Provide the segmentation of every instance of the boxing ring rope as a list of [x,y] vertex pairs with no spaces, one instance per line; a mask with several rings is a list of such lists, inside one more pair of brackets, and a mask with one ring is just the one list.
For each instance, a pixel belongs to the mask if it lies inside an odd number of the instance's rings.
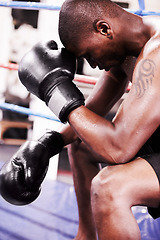
[[[4,1],[0,1],[0,6],[3,7],[8,7],[21,9],[36,10],[52,10],[59,11],[61,7],[62,4],[59,3],[54,5],[52,4],[45,4],[37,2],[29,2],[11,1],[7,1],[9,2]],[[149,11],[145,11],[145,5],[143,0],[139,0],[139,10],[135,10],[125,9],[128,11],[137,15],[144,16],[152,15],[156,15],[160,16],[160,14],[159,12]]]
[[10,70],[18,70],[18,64],[10,63],[6,64],[0,64],[0,68],[4,68]]
[[60,120],[53,116],[44,114],[39,112],[32,111],[31,109],[23,107],[13,104],[8,103],[0,102],[0,109],[5,110],[7,110],[15,112],[22,114],[35,116],[39,117],[44,118],[55,121],[60,122]]
[[57,5],[49,4],[45,4],[37,2],[28,2],[12,1],[7,1],[9,2],[4,1],[0,1],[0,6],[4,7],[8,7],[21,9],[38,10],[44,9],[45,10],[56,10],[54,11],[60,10],[61,6],[59,3]]
[[144,10],[145,10],[145,4],[144,0],[138,0],[139,4],[139,9]]
[[[93,77],[86,76],[82,75],[84,76],[77,74],[76,73],[75,78],[74,80],[78,82],[89,84],[91,84],[95,85],[98,80],[97,78]],[[10,70],[18,70],[18,64],[10,63],[6,64],[0,64],[0,68],[4,68]]]

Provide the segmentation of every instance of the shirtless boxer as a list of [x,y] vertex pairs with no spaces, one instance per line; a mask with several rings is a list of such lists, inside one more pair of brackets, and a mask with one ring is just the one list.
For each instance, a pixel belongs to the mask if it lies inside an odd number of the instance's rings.
[[[85,57],[93,69],[96,65],[105,72],[84,105],[83,97],[76,88],[70,86],[75,72],[73,68],[67,66],[65,70],[59,72],[60,66],[64,68],[66,57],[60,52],[62,59],[53,54],[49,55],[53,49],[50,45],[40,47],[44,54],[39,55],[40,51],[35,47],[32,51],[31,65],[28,64],[27,56],[22,61],[19,72],[22,83],[33,93],[46,102],[50,109],[64,122],[68,121],[69,125],[65,126],[58,138],[62,138],[61,145],[58,150],[65,145],[77,140],[70,148],[69,152],[79,210],[79,229],[75,240],[93,240],[98,239],[103,240],[124,239],[140,239],[140,230],[130,207],[137,205],[147,206],[151,215],[155,218],[160,217],[160,193],[159,189],[160,175],[160,155],[159,138],[160,112],[159,108],[160,100],[160,83],[159,79],[160,73],[160,45],[160,17],[149,16],[142,17],[131,14],[108,0],[66,0],[63,5],[60,12],[59,29],[60,38],[66,49],[73,53],[77,57]],[[133,82],[132,86],[112,122],[107,121],[104,117],[123,94],[129,81]],[[4,167],[1,172],[2,185],[6,185],[5,176],[20,171],[9,164],[10,168]],[[43,74],[36,74],[37,64],[41,67],[45,62],[49,63],[56,59],[59,65],[44,68]],[[106,162],[108,166],[99,171],[99,162]],[[14,184],[19,184],[15,173]],[[13,202],[7,191],[6,198]],[[74,65],[70,55],[67,60]],[[46,149],[48,149],[48,144],[42,144]],[[8,184],[13,183],[9,176]],[[24,160],[28,163],[27,153]],[[74,99],[70,96],[74,91]],[[28,150],[34,155],[33,149]],[[35,62],[35,56],[40,58]],[[44,175],[37,180],[43,180]],[[59,80],[63,74],[63,81]],[[24,146],[21,151],[27,150]],[[40,140],[37,144],[41,144]]]

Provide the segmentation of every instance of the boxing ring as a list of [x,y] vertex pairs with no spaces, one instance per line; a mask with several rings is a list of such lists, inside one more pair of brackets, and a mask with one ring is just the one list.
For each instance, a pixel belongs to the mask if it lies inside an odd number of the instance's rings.
[[[66,240],[73,239],[76,235],[78,227],[78,211],[74,189],[73,185],[60,182],[61,181],[53,180],[46,178],[42,186],[42,190],[40,196],[32,203],[27,206],[13,206],[0,197],[0,240]],[[132,209],[138,223],[141,233],[142,240],[160,240],[160,218],[155,220],[151,218],[147,211],[147,208],[143,207],[134,207]],[[60,10],[61,5],[55,4],[55,5],[31,2],[8,1],[0,1],[0,7],[5,7],[22,9],[58,11]],[[37,112],[27,108],[12,104],[3,102],[0,102],[0,109],[2,110],[11,111],[30,116],[35,116],[41,118],[50,119],[48,120],[59,122],[59,120],[52,114],[48,115],[41,112]],[[139,1],[139,9],[135,11],[131,10],[127,10],[138,15],[144,16],[151,15],[160,15],[160,12],[151,12],[145,11],[145,4],[143,0]],[[74,81],[81,83],[94,85],[99,79],[76,74]],[[0,68],[13,71],[18,71],[18,64],[6,64],[0,63]],[[0,167],[5,163],[1,160]],[[130,87],[129,85],[127,90],[128,92]]]

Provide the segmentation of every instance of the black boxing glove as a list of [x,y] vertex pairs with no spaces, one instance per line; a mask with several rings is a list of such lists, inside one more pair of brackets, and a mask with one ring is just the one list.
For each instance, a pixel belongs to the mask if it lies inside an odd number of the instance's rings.
[[61,151],[64,145],[63,139],[61,134],[57,132],[52,131],[48,131],[37,141],[28,141],[22,145],[19,149],[9,161],[4,164],[0,171],[0,193],[5,200],[12,204],[17,205],[24,205],[28,204],[32,202],[39,196],[41,189],[41,184],[45,177],[48,169],[49,161],[50,157],[55,155]]
[[64,124],[67,120],[69,113],[79,106],[84,105],[84,96],[72,81],[76,70],[76,60],[75,56],[64,48],[58,49],[57,45],[55,41],[52,40],[50,41],[36,44],[22,59],[19,65],[19,69],[18,71],[19,77],[23,85],[32,93],[45,102],[52,111]]

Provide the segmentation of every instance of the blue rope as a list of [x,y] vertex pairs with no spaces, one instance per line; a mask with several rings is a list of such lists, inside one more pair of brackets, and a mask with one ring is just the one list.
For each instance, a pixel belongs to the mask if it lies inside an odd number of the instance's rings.
[[43,4],[44,3],[34,2],[28,2],[12,1],[0,1],[0,6],[7,7],[22,9],[35,10],[45,9],[48,10],[60,10],[61,6],[59,5]]
[[[0,1],[0,6],[4,7],[8,7],[22,9],[35,10],[39,10],[43,9],[48,10],[54,10],[59,11],[61,7],[61,5],[57,5],[45,4],[37,2],[29,2],[11,1]],[[143,10],[145,9],[144,0],[139,0],[139,4],[140,8],[139,10],[135,10],[125,9],[128,11],[137,15],[143,16],[154,15],[160,16],[160,14],[159,12],[155,12],[149,11],[150,12]]]
[[144,10],[145,10],[145,4],[144,0],[138,0],[139,4],[139,9]]
[[0,109],[7,110],[15,112],[22,114],[35,116],[39,117],[44,118],[55,121],[59,122],[61,121],[53,116],[42,114],[44,113],[33,112],[31,109],[27,108],[12,104],[8,103],[1,102],[0,105]]
[[140,16],[150,16],[151,15],[160,16],[160,12],[147,11],[143,10],[136,10],[126,9],[128,12],[133,13]]

